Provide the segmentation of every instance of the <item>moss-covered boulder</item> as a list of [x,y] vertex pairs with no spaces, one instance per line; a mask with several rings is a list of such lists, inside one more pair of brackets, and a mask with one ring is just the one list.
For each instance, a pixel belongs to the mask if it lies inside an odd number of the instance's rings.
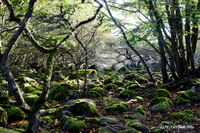
[[94,117],[87,117],[83,119],[86,121],[84,122],[94,124],[102,126],[105,126],[107,124],[98,118]]
[[99,114],[99,113],[96,107],[96,105],[94,101],[89,99],[76,99],[78,100],[73,100],[70,104],[69,102],[69,107],[66,109],[69,110],[71,112],[72,112],[73,115],[78,116],[89,116],[87,117],[98,116]]
[[87,127],[87,126],[83,121],[79,120],[76,118],[71,117],[67,117],[64,124],[63,129],[69,132],[77,132],[84,131]]
[[143,115],[147,114],[146,113],[146,112],[143,106],[141,105],[137,107],[133,110],[135,114],[136,113],[139,113]]
[[8,116],[7,117],[7,113],[1,106],[0,109],[0,125],[3,124],[1,125],[7,124]]
[[189,109],[183,111],[177,112],[175,112],[171,113],[171,116],[175,118],[175,119],[187,121],[200,121],[200,119],[195,117],[194,114],[195,113],[191,110],[187,110]]
[[117,90],[118,88],[118,86],[112,83],[106,85],[103,87],[107,90]]
[[150,103],[150,106],[152,106],[160,103],[165,102],[170,105],[173,105],[172,101],[168,98],[166,97],[157,97],[153,99],[152,99]]
[[103,93],[104,89],[99,87],[93,87],[95,88],[91,88],[89,91],[89,96],[93,98],[98,98],[103,96]]
[[135,92],[132,90],[122,90],[118,95],[119,98],[131,98],[135,97]]
[[122,113],[127,111],[128,109],[128,104],[122,101],[118,100],[115,100],[110,102],[106,105],[105,109],[107,112],[116,113]]
[[177,92],[179,98],[182,98],[191,100],[193,102],[200,102],[200,94],[199,94],[193,90],[188,90],[186,91],[181,91]]
[[191,100],[180,97],[177,97],[175,100],[175,104],[177,105],[181,105],[190,104],[190,105],[194,103],[191,101]]
[[168,99],[171,95],[170,92],[165,89],[159,88],[161,89],[156,89],[155,93],[157,97],[168,97]]
[[166,112],[173,104],[171,100],[169,98],[165,97],[157,97],[153,99],[150,104],[151,108],[151,111],[154,112]]
[[9,129],[8,129],[1,127],[0,128],[0,133],[20,133],[20,132]]
[[61,84],[54,82],[54,83],[51,87],[51,89],[49,93],[49,99],[52,100],[59,101],[66,100],[69,93],[69,90],[73,88],[72,87],[71,85],[67,83],[63,84]]
[[18,107],[12,107],[6,110],[8,115],[8,121],[10,121],[21,120],[25,118],[25,113]]
[[139,131],[144,132],[149,132],[149,131],[148,127],[138,122],[133,122],[135,121],[128,123],[128,127],[129,126]]
[[31,106],[38,100],[39,96],[35,94],[29,93],[27,93],[23,95],[24,99],[29,106]]

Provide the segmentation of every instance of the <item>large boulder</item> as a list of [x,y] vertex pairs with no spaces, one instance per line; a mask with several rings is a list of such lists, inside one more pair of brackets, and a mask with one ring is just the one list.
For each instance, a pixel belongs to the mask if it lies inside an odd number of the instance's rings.
[[78,116],[86,116],[90,117],[94,116],[98,116],[99,114],[98,109],[97,111],[96,105],[94,101],[89,99],[78,99],[76,100],[72,100],[68,101],[69,106],[67,108],[68,111],[72,112],[73,115]]
[[151,111],[154,112],[164,112],[168,111],[168,110],[173,104],[169,98],[165,97],[157,97],[153,99],[150,104],[151,108]]
[[69,93],[69,90],[73,88],[72,87],[71,85],[67,83],[63,84],[61,84],[57,82],[53,82],[51,86],[51,89],[49,93],[49,99],[52,100],[59,101],[66,100]]

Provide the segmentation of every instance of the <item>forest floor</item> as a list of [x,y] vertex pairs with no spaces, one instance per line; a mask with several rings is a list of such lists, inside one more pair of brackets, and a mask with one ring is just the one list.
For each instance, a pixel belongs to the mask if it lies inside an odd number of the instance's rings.
[[[39,133],[74,133],[78,132],[85,133],[125,133],[144,132],[160,133],[164,132],[175,133],[200,133],[200,88],[199,79],[185,79],[174,85],[169,85],[165,86],[161,85],[155,85],[146,81],[146,79],[131,73],[122,76],[115,73],[113,74],[106,74],[102,77],[91,81],[88,83],[90,88],[89,95],[85,97],[80,96],[77,98],[76,92],[69,93],[69,88],[62,89],[63,84],[70,84],[65,81],[53,81],[52,88],[50,92],[50,99],[48,103],[47,101],[41,110],[41,121]],[[23,132],[27,128],[28,122],[27,117],[13,119],[9,122],[9,112],[8,114],[8,123],[4,128],[12,129],[18,132]],[[29,91],[25,90],[29,94],[35,95],[36,90],[30,90],[30,86]],[[0,104],[8,112],[10,106],[6,108],[7,105]],[[85,99],[85,101],[76,101],[79,99]],[[90,104],[91,100],[95,106]],[[28,98],[25,98],[29,104]],[[65,91],[69,95],[67,97]],[[92,108],[95,108],[96,113]],[[30,83],[30,81],[25,81]],[[11,116],[17,115],[15,114]]]

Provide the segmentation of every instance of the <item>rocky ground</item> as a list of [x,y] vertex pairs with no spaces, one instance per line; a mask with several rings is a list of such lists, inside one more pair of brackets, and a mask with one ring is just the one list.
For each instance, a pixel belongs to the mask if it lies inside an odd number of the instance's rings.
[[[125,74],[106,69],[102,72],[98,73],[94,70],[88,70],[88,88],[87,95],[80,95],[81,91],[76,88],[82,88],[84,83],[84,76],[83,71],[79,71],[80,78],[79,82],[80,86],[77,86],[76,74],[72,73],[68,74],[68,77],[63,76],[60,72],[55,72],[53,78],[49,95],[49,101],[45,103],[40,111],[41,113],[41,120],[39,133],[79,133],[77,132],[87,133],[146,133],[150,132],[155,133],[177,133],[199,133],[200,129],[200,79],[183,79],[176,83],[164,84],[155,84],[150,82],[143,76],[142,72],[129,72]],[[6,84],[5,80],[2,80],[0,90],[0,123],[2,127],[0,127],[0,133],[15,133],[24,132],[28,124],[27,115],[15,105],[14,98],[5,90]],[[41,93],[42,85],[41,87],[40,76],[33,74],[33,71],[25,74],[17,76],[16,80],[24,92],[23,97],[30,106],[35,102]],[[155,73],[155,75],[159,80],[159,75]]]

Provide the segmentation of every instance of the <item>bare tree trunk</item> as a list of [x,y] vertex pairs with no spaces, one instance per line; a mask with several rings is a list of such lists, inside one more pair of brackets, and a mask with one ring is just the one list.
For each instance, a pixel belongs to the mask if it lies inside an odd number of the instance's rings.
[[29,114],[29,123],[28,127],[26,131],[26,133],[37,133],[39,127],[39,123],[40,115],[39,110],[43,104],[44,104],[47,99],[49,90],[50,88],[50,84],[53,70],[54,60],[55,53],[50,53],[47,60],[46,72],[46,76],[43,89],[42,92],[42,93],[39,98],[34,104],[32,107],[32,109],[30,113]]

